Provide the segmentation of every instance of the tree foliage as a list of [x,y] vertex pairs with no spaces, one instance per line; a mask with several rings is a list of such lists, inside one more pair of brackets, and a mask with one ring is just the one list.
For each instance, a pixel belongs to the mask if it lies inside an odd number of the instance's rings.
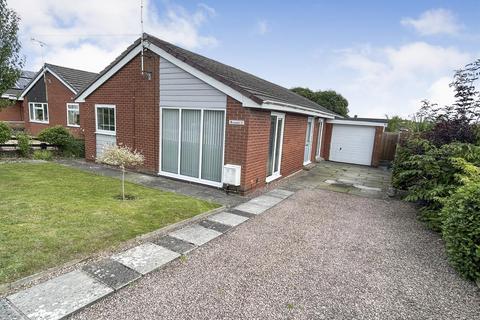
[[342,95],[338,93],[333,90],[320,91],[313,91],[308,88],[297,87],[290,90],[320,105],[342,116],[347,117],[349,112],[348,105],[348,101]]
[[[18,39],[18,28],[19,18],[15,11],[7,7],[6,0],[0,0],[0,95],[7,91],[10,88],[14,86],[21,74],[21,69],[24,63],[24,59],[20,53],[21,45]],[[4,99],[0,99],[0,108],[11,104],[8,100]]]

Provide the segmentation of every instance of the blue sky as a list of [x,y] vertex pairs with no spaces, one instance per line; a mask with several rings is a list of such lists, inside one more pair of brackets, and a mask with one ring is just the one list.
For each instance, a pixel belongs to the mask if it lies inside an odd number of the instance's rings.
[[[244,70],[286,87],[306,86],[316,90],[334,89],[344,95],[350,102],[351,115],[382,117],[386,114],[408,116],[417,109],[420,100],[426,98],[441,104],[452,103],[452,94],[448,84],[454,69],[480,57],[479,1],[340,1],[226,1],[146,0],[145,30],[161,38]],[[69,1],[51,0],[16,0],[8,2],[22,17],[21,35],[29,69],[38,69],[42,62],[40,48],[29,39],[34,37],[48,44],[43,54],[47,62],[99,72],[139,34],[139,0],[105,1],[87,0],[73,4]]]

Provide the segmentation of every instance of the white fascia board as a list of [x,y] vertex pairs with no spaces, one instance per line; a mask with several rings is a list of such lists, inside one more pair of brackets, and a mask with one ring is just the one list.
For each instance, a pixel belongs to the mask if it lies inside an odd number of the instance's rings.
[[28,91],[40,80],[47,71],[53,75],[56,78],[66,87],[75,94],[77,93],[76,90],[67,83],[57,75],[57,74],[47,67],[44,67],[42,72],[30,83],[28,87],[27,87],[23,90],[19,100],[23,100],[23,98]]
[[280,103],[275,101],[265,100],[261,106],[262,109],[273,110],[295,113],[303,114],[307,115],[320,117],[330,119],[334,119],[334,116],[323,112],[295,105],[284,103]]
[[335,120],[327,120],[327,123],[336,124],[347,125],[366,126],[379,126],[386,127],[387,125],[387,123],[372,122],[367,121],[363,121],[347,120],[333,119]]
[[4,94],[3,95],[2,93],[1,98],[11,100],[24,100],[22,99],[21,99],[18,97],[14,95]]
[[151,43],[147,44],[147,48],[175,65],[180,68],[201,80],[220,91],[240,102],[241,102],[244,107],[260,108],[261,106],[256,102],[237,91],[214,78],[206,74],[186,63],[175,57],[164,50]]
[[80,96],[74,101],[78,103],[81,102],[85,102],[85,98],[87,97],[94,91],[104,83],[130,61],[137,55],[141,52],[142,47],[140,43],[138,46],[134,48],[124,57],[116,64],[87,88]]

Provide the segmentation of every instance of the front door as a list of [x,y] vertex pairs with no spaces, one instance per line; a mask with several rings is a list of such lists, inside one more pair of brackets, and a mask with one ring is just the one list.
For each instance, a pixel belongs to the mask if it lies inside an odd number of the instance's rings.
[[304,165],[308,164],[312,161],[310,161],[312,148],[313,132],[313,117],[309,117],[307,121],[306,138],[305,142],[304,157]]

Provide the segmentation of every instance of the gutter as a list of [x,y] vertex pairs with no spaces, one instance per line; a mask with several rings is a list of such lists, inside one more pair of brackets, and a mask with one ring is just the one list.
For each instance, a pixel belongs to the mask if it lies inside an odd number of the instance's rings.
[[270,100],[264,100],[261,106],[262,109],[273,110],[283,111],[303,114],[315,116],[318,116],[329,119],[333,119],[336,117],[332,114],[328,113],[308,108],[292,104],[286,103]]

